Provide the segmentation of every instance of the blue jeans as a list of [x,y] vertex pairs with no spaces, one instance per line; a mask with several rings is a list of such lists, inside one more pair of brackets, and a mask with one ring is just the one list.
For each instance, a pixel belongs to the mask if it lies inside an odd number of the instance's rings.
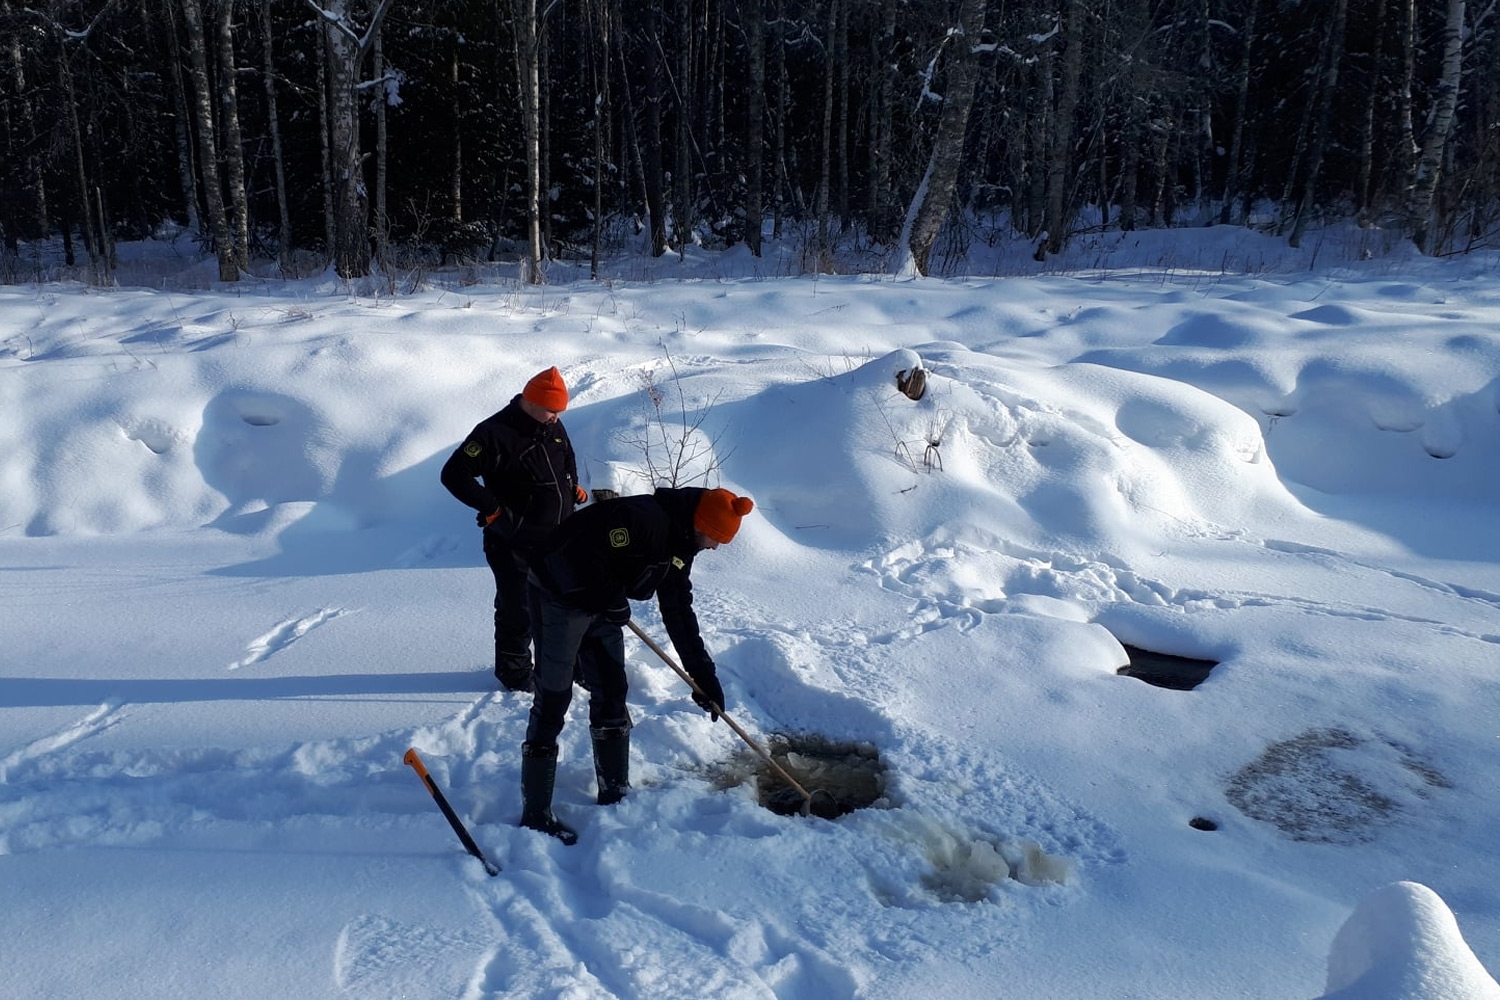
[[630,723],[626,702],[628,685],[625,668],[622,626],[605,622],[602,616],[557,602],[534,582],[528,588],[535,647],[535,688],[526,736],[527,743],[554,745],[563,728],[573,692],[574,670],[578,670],[590,691],[589,715],[591,728],[626,726]]

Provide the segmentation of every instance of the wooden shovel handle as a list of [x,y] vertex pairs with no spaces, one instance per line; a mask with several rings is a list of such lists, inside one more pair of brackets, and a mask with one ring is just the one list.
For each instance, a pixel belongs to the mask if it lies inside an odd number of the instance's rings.
[[[736,734],[765,760],[804,800],[803,814],[808,814],[811,807],[812,796],[755,740],[720,706],[716,705],[718,713]],[[703,695],[704,693],[685,670],[632,620],[627,623],[638,638],[642,641],[697,693]]]

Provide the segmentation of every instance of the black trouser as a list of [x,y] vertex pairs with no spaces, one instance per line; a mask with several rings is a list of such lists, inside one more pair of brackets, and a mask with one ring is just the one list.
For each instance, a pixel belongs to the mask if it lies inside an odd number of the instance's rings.
[[527,566],[524,553],[500,540],[489,530],[484,535],[484,555],[495,579],[494,618],[494,632],[497,666],[502,666],[501,659],[512,661],[509,665],[522,667],[526,665],[533,632],[531,627],[527,594]]
[[528,743],[554,745],[564,725],[573,692],[574,669],[579,670],[590,693],[589,714],[591,728],[628,726],[630,721],[626,704],[628,685],[625,671],[622,626],[605,622],[601,616],[556,602],[540,587],[533,583],[529,587],[530,605],[536,632],[535,688],[526,737]]

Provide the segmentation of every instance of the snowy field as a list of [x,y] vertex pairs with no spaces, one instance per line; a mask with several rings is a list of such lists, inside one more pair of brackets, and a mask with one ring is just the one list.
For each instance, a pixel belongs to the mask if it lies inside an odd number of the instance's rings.
[[[1500,794],[1500,260],[1289,251],[1277,240],[1217,229],[1100,240],[1048,272],[904,280],[866,276],[795,277],[785,261],[690,255],[594,284],[559,274],[545,287],[437,273],[411,295],[321,278],[214,285],[201,262],[168,273],[158,247],[121,248],[147,286],[0,285],[0,996],[8,998],[888,998],[937,997],[1410,1000],[1500,998]],[[555,809],[582,837],[574,848],[515,826],[527,696],[497,691],[490,669],[490,580],[472,515],[439,486],[437,470],[467,430],[555,363],[574,394],[565,416],[585,487],[647,492],[647,467],[677,466],[680,484],[724,485],[757,501],[735,542],[696,561],[697,608],[735,720],[763,739],[818,737],[879,753],[880,798],[835,820],[773,813],[733,773],[746,748],[650,650],[628,637],[635,791],[621,806],[597,808],[583,697],[564,732]],[[1129,647],[1216,663],[1191,691],[1120,675]],[[415,746],[500,875],[467,856],[402,754]],[[896,373],[922,367],[928,391],[916,402],[896,390]],[[635,604],[636,623],[665,642],[655,604]]]

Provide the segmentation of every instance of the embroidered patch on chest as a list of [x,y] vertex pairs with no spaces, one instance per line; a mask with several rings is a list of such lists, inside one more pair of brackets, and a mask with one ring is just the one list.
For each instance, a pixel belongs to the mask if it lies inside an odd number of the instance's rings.
[[684,568],[685,564],[681,558],[674,556],[671,559],[671,563],[673,567],[680,570]]
[[482,445],[476,441],[469,441],[464,448],[464,453],[471,458],[478,457],[482,451]]
[[622,527],[612,529],[609,535],[609,542],[612,548],[620,548],[627,547],[630,542],[630,537],[627,529]]

